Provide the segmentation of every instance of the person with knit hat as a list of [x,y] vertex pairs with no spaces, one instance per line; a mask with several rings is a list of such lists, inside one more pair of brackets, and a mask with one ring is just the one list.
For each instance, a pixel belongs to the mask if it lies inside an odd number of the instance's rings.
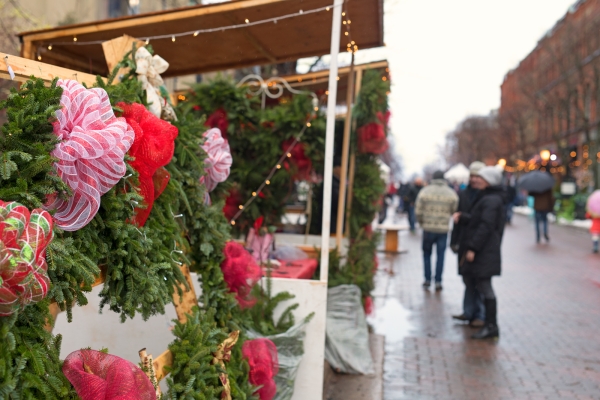
[[454,190],[449,187],[445,179],[443,171],[435,171],[430,185],[423,188],[419,193],[416,199],[416,206],[415,210],[416,218],[423,231],[422,246],[424,261],[424,269],[425,281],[422,286],[427,290],[431,283],[432,274],[431,265],[431,258],[434,244],[436,247],[437,254],[435,276],[435,287],[436,291],[442,290],[442,280],[445,252],[447,243],[450,220],[454,212],[456,212],[458,203],[458,197]]
[[[484,324],[485,310],[482,296],[477,289],[473,276],[462,276],[465,287],[463,302],[463,312],[458,315],[453,315],[452,318],[456,320],[468,322],[471,327],[482,327]],[[469,185],[459,193],[458,212],[468,212],[479,194],[479,190],[474,187],[474,181],[482,168],[486,166],[482,161],[475,161],[470,164],[469,169],[470,172]],[[464,254],[459,252],[459,245],[464,227],[458,224],[454,224],[451,235],[450,246],[453,252],[458,254],[459,263]]]
[[499,330],[497,322],[497,300],[492,285],[492,277],[501,275],[501,245],[505,223],[505,192],[502,186],[502,173],[497,167],[484,167],[479,171],[478,175],[473,181],[473,186],[481,192],[474,202],[469,212],[458,212],[453,215],[454,222],[465,227],[460,239],[459,252],[463,255],[459,264],[460,273],[464,276],[472,277],[477,289],[484,298],[485,312],[485,324],[480,331],[472,335],[473,339],[499,338]]

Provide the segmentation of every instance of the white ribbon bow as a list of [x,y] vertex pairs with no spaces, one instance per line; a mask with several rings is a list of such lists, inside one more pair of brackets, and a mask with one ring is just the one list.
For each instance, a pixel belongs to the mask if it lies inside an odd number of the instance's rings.
[[165,119],[176,119],[175,114],[171,106],[161,95],[160,87],[164,85],[164,81],[160,75],[168,69],[169,63],[158,55],[152,56],[148,50],[144,47],[139,47],[136,52],[135,57],[137,67],[136,71],[138,78],[142,83],[142,88],[147,92],[147,100],[149,111],[156,116],[160,118],[164,113]]

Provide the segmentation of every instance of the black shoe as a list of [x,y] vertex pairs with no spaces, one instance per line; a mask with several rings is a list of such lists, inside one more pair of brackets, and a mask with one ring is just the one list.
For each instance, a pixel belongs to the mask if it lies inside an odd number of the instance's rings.
[[431,284],[431,282],[429,281],[425,281],[422,285],[423,288],[425,289],[429,289],[429,287]]
[[435,284],[435,290],[437,291],[441,291],[443,288],[441,283],[437,282]]
[[544,237],[546,241],[546,242],[550,242],[549,236],[546,234],[545,233]]
[[456,320],[463,321],[470,321],[470,319],[463,314],[459,314],[461,315],[453,315],[452,318]]
[[600,253],[599,252],[598,248],[594,248],[593,251],[594,254]]
[[487,323],[481,330],[471,336],[472,339],[487,339],[491,338],[496,340],[499,339],[499,329],[497,325],[495,324]]

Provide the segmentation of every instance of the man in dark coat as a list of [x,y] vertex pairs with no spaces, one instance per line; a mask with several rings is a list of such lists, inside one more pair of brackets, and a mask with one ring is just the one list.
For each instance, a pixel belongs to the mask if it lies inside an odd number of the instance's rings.
[[[465,285],[465,290],[463,300],[463,313],[459,315],[453,315],[454,319],[467,322],[474,327],[480,327],[484,326],[485,310],[482,297],[476,287],[476,283],[473,276],[463,276],[463,281]],[[476,178],[479,174],[479,172],[485,165],[483,162],[475,161],[469,167],[470,174],[469,185],[459,193],[459,199],[458,212],[466,213],[469,212],[480,191],[473,187]],[[450,245],[453,252],[458,254],[459,263],[464,254],[459,252],[459,247],[460,239],[465,227],[455,223],[452,231]]]
[[499,338],[499,329],[497,323],[497,300],[491,283],[492,277],[500,275],[501,271],[501,244],[505,223],[505,192],[501,185],[502,173],[495,167],[485,167],[480,170],[479,175],[475,180],[474,187],[482,191],[468,213],[458,213],[454,215],[455,222],[464,226],[464,230],[461,236],[459,253],[465,254],[458,265],[462,276],[472,276],[476,284],[476,288],[484,298],[485,310],[485,326],[471,337],[476,339]]
[[410,228],[411,233],[415,233],[416,228],[415,203],[418,195],[420,191],[423,187],[423,182],[420,178],[416,178],[412,184],[410,184],[406,195],[404,199],[405,207],[407,211]]
[[540,223],[543,227],[543,232],[546,242],[550,241],[548,234],[548,222],[547,218],[549,213],[553,211],[554,207],[554,198],[552,188],[542,193],[529,193],[529,195],[534,197],[534,205],[537,243],[540,243]]

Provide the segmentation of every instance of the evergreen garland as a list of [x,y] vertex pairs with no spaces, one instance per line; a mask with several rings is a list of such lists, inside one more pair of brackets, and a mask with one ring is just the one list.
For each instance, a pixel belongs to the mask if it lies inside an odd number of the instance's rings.
[[77,399],[78,397],[71,385],[61,371],[62,363],[59,358],[61,342],[61,335],[54,336],[43,328],[50,317],[48,310],[49,300],[47,299],[38,303],[27,306],[24,310],[9,317],[0,318],[0,340],[2,344],[0,348],[0,399]]

